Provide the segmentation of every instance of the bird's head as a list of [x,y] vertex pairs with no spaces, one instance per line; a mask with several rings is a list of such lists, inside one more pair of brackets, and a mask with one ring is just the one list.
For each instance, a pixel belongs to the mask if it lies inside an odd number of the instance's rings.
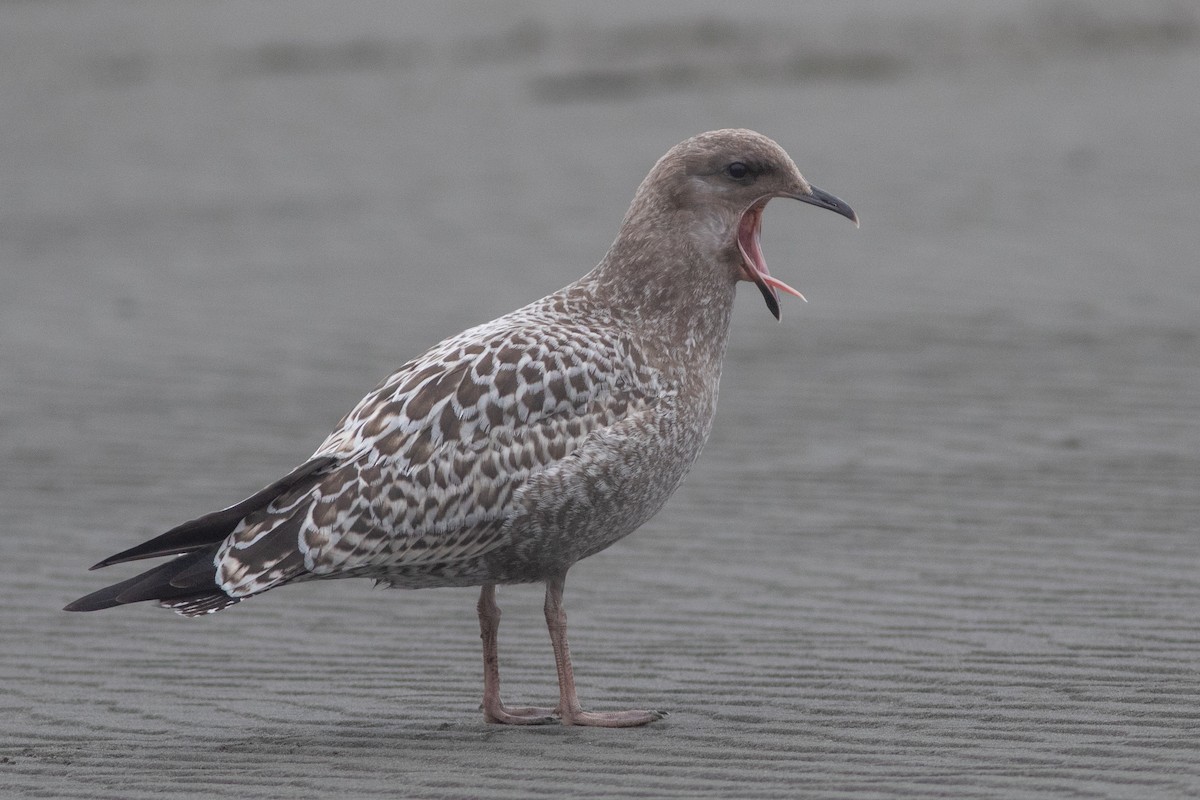
[[656,186],[657,202],[688,216],[684,222],[702,252],[713,252],[730,269],[730,278],[756,283],[773,315],[780,318],[779,291],[803,298],[802,294],[770,274],[759,243],[763,212],[770,199],[784,196],[841,214],[858,225],[857,215],[844,201],[809,184],[785,151],[767,136],[745,129],[726,129],[700,134],[673,147],[656,165],[642,187]]

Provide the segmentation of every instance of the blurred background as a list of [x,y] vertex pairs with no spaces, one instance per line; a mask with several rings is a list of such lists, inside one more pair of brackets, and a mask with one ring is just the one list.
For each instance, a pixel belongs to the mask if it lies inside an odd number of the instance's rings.
[[[1200,789],[1200,570],[1200,226],[1200,9],[1186,1],[953,3],[943,0],[742,3],[18,2],[0,4],[0,659],[0,786],[15,795],[149,797],[236,787],[243,796],[412,793],[431,797],[629,794],[791,796],[800,780],[815,793],[1179,795]],[[198,623],[147,606],[93,615],[61,614],[63,603],[132,572],[86,573],[86,566],[186,519],[234,502],[304,460],[343,413],[391,369],[446,336],[547,294],[584,273],[603,256],[637,184],[661,154],[683,138],[717,127],[752,127],[778,140],[813,183],[854,205],[863,228],[796,204],[774,203],[765,216],[764,249],[774,273],[806,293],[776,325],[753,290],[740,296],[716,426],[705,455],[669,507],[638,534],[573,569],[567,600],[584,705],[668,707],[673,717],[639,732],[502,731],[482,724],[473,592],[371,593],[363,582],[288,588]],[[555,690],[538,589],[506,590],[502,656],[509,700],[546,702]]]

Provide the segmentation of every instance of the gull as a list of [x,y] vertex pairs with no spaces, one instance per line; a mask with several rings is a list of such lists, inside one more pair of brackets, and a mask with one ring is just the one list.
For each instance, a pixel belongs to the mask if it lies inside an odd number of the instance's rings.
[[[351,410],[305,463],[247,498],[103,560],[92,569],[141,559],[174,556],[170,561],[70,603],[66,611],[91,611],[148,600],[190,617],[213,613],[287,583],[362,576],[392,588],[481,587],[478,605],[484,664],[483,716],[490,723],[637,727],[664,717],[656,710],[585,711],[579,702],[567,640],[563,593],[569,567],[630,534],[660,510],[695,462],[711,430],[737,284],[753,282],[778,320],[781,293],[804,297],[768,271],[760,243],[763,210],[771,198],[791,198],[859,221],[847,203],[809,184],[780,145],[753,130],[729,129],[699,134],[668,150],[641,183],[606,256],[584,277],[527,306],[447,339],[394,371]],[[545,583],[544,611],[559,680],[559,700],[555,707],[506,707],[500,697],[497,585]]]

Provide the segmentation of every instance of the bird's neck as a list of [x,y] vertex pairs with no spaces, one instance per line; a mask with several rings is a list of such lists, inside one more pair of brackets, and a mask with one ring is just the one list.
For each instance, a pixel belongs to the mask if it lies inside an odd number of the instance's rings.
[[615,322],[634,333],[646,355],[666,372],[681,372],[716,380],[726,348],[736,285],[733,268],[709,247],[701,247],[668,219],[656,220],[649,224],[631,224],[628,218],[621,232],[601,263],[581,281],[612,310]]

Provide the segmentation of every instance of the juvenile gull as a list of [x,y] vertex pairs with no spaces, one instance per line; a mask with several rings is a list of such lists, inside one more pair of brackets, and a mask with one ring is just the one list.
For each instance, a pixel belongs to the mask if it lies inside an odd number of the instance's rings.
[[[99,563],[94,568],[145,558],[177,555],[151,570],[78,599],[65,610],[87,612],[151,599],[186,616],[209,614],[288,582],[366,576],[391,587],[482,586],[478,607],[484,658],[483,717],[493,723],[639,726],[663,717],[656,711],[587,712],[579,706],[568,648],[562,597],[567,569],[636,530],[662,507],[697,458],[711,427],[737,282],[756,283],[774,317],[780,318],[779,291],[802,296],[769,273],[758,241],[763,209],[772,197],[790,197],[858,220],[848,204],[808,184],[784,150],[761,133],[722,129],[687,139],[662,157],[639,187],[613,244],[599,265],[576,282],[532,304],[452,337],[399,368],[348,413],[310,459],[281,479],[233,506],[195,519]],[[497,584],[545,582],[545,614],[559,678],[559,701],[555,708],[505,707],[499,693]]]

